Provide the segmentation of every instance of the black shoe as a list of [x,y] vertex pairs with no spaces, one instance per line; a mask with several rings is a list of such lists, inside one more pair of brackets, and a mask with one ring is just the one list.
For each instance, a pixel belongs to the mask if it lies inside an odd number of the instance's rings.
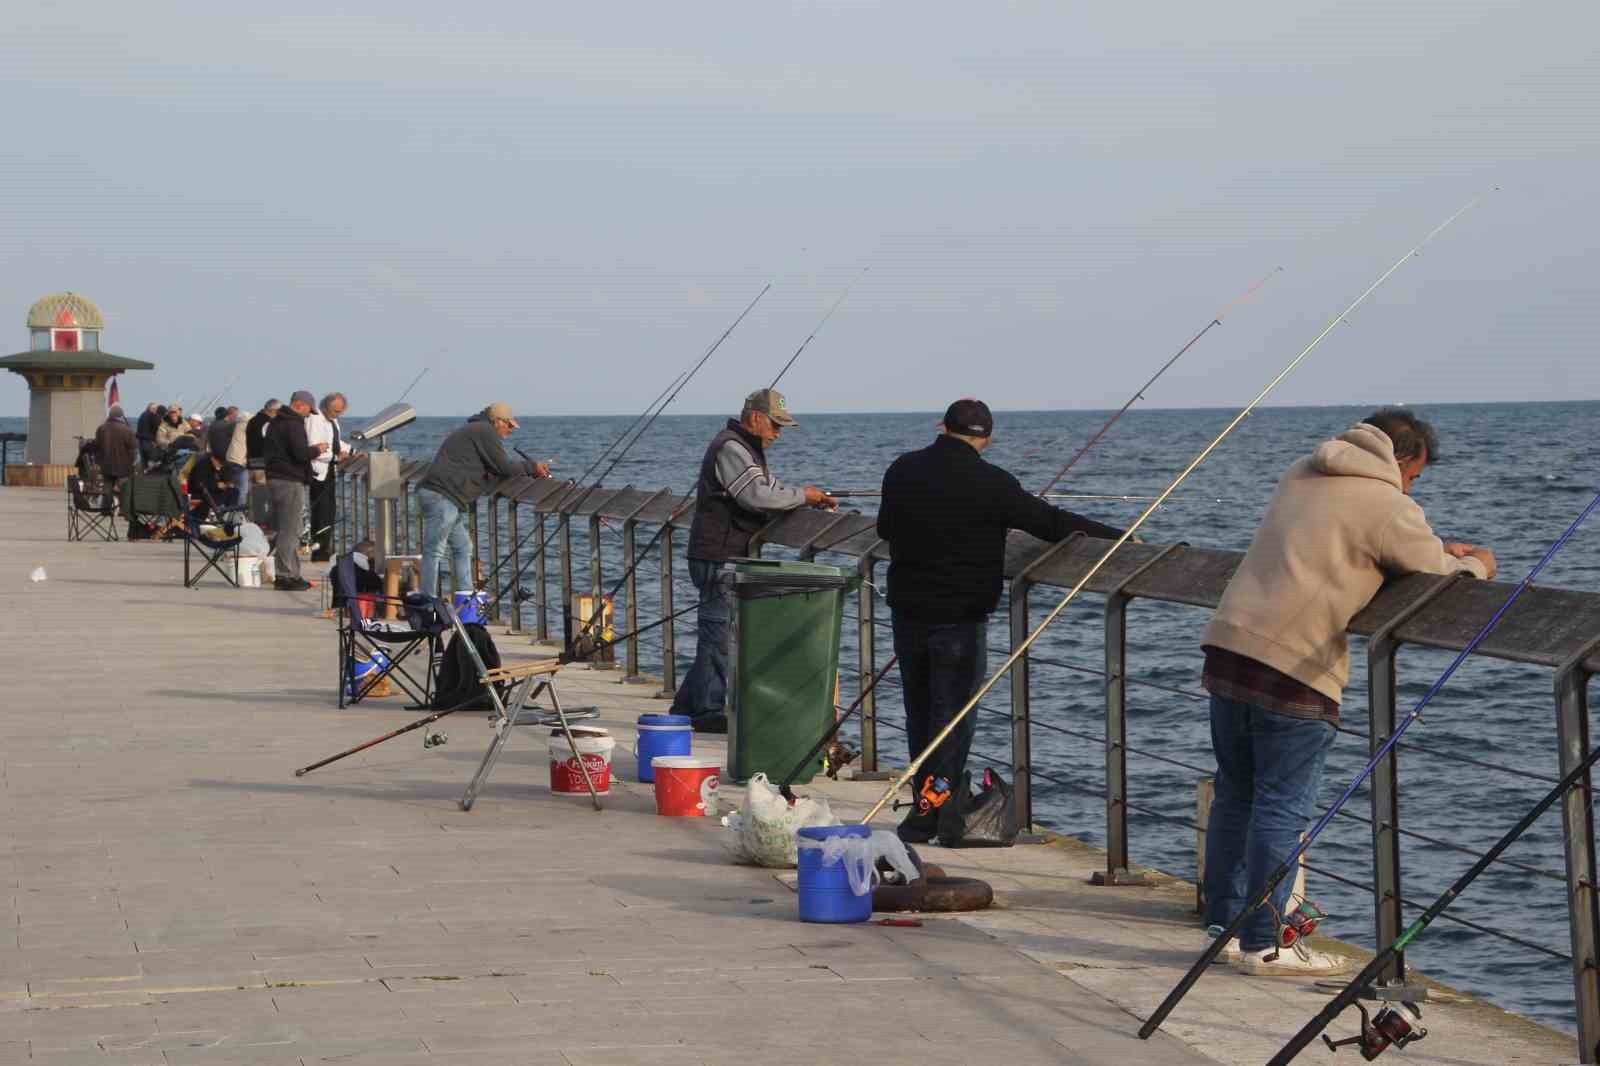
[[274,589],[282,591],[306,591],[314,587],[311,583],[299,578],[275,578],[274,583]]
[[912,844],[933,842],[937,834],[938,815],[936,810],[925,813],[914,809],[897,827],[896,834],[903,843]]
[[728,730],[728,719],[726,713],[714,713],[691,718],[691,724],[694,732],[710,734],[726,734]]

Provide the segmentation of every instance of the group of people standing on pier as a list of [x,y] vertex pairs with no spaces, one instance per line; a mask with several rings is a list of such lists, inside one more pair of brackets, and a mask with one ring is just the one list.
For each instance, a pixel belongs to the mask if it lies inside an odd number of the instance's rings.
[[[1292,464],[1279,480],[1256,533],[1199,642],[1217,771],[1206,841],[1205,920],[1215,933],[1229,926],[1296,845],[1314,810],[1349,673],[1346,627],[1388,577],[1416,572],[1494,578],[1497,563],[1489,548],[1440,540],[1410,493],[1440,449],[1433,427],[1406,409],[1384,408]],[[1051,505],[983,456],[996,435],[993,414],[981,400],[961,399],[948,406],[934,442],[896,458],[883,477],[877,532],[889,548],[888,597],[912,759],[953,720],[986,678],[986,625],[1002,594],[1006,540],[1012,528],[1053,543],[1077,533],[1110,540],[1123,531]],[[837,501],[817,485],[788,486],[772,473],[767,453],[784,432],[799,426],[782,393],[764,388],[747,395],[740,412],[712,438],[700,461],[687,552],[690,577],[699,592],[697,653],[672,705],[701,732],[725,733],[730,606],[718,577],[725,563],[748,554],[753,536],[777,514],[803,507],[834,509]],[[511,460],[502,442],[519,426],[508,405],[496,403],[448,436],[419,486],[423,519],[423,591],[434,594],[445,558],[458,585],[471,567],[467,518],[477,497],[505,477],[550,475],[544,462]],[[1305,976],[1340,974],[1345,960],[1309,948],[1300,911],[1307,903],[1285,879],[1252,915],[1224,956],[1247,974]],[[924,763],[912,786],[914,805],[897,830],[908,843],[933,839],[939,808],[962,777],[976,725],[968,714]]]

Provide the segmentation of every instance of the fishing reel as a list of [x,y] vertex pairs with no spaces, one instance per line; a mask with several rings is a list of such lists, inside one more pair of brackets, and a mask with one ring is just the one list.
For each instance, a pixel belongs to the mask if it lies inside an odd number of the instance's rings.
[[423,741],[423,750],[429,750],[435,747],[444,746],[448,741],[448,736],[443,730],[429,730],[424,732]]
[[1424,1039],[1428,1031],[1420,1025],[1421,1011],[1414,1003],[1383,1004],[1374,1016],[1358,1001],[1355,1005],[1361,1016],[1361,1030],[1357,1036],[1335,1041],[1324,1034],[1321,1038],[1331,1051],[1336,1051],[1341,1047],[1354,1045],[1359,1049],[1365,1061],[1373,1061],[1391,1046],[1403,1049],[1409,1044]]

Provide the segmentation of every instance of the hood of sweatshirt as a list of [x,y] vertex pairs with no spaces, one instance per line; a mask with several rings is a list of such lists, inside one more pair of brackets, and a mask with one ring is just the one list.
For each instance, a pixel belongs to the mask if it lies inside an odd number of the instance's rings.
[[1312,466],[1320,473],[1335,476],[1363,477],[1387,483],[1397,490],[1401,490],[1401,479],[1390,438],[1378,428],[1365,424],[1358,424],[1350,430],[1320,445],[1312,455]]

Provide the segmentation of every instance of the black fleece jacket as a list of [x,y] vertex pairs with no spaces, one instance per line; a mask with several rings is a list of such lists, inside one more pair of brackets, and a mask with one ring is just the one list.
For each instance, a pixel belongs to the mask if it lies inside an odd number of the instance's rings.
[[969,444],[948,436],[940,436],[929,447],[899,456],[884,475],[877,534],[889,542],[888,601],[896,615],[932,624],[983,620],[995,608],[1001,595],[1007,532],[1018,528],[1051,543],[1080,531],[1091,537],[1114,539],[1123,531],[1063,510],[1026,491],[1012,474],[987,462]]
[[312,479],[311,462],[315,455],[308,441],[305,418],[284,404],[266,430],[264,452],[266,476],[268,480],[287,480],[309,484]]

